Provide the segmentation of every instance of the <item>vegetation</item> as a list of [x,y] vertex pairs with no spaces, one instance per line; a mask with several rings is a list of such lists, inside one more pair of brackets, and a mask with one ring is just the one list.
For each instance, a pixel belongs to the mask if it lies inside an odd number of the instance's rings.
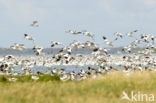
[[122,100],[121,101],[121,96],[123,91],[129,92],[134,91],[140,91],[144,93],[148,93],[153,94],[156,96],[156,77],[155,72],[137,72],[130,75],[128,75],[118,72],[113,72],[101,77],[100,77],[96,79],[90,79],[82,81],[70,81],[64,82],[60,81],[57,77],[54,76],[54,78],[47,75],[46,76],[42,76],[41,79],[37,80],[38,81],[31,80],[30,76],[22,76],[15,82],[9,82],[8,80],[9,76],[1,76],[0,79],[0,102],[3,103],[131,103],[130,101]]

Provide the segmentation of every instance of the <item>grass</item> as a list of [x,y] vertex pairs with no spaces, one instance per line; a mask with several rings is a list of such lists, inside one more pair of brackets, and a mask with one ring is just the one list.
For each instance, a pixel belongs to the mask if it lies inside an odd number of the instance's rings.
[[[32,82],[36,80],[32,80],[32,79],[31,75],[21,76],[11,76],[3,75],[1,76],[0,77],[0,82],[10,82],[9,79],[12,78],[16,78],[17,79],[16,82]],[[59,76],[55,75],[54,76],[48,75],[40,75],[38,81],[37,79],[38,83],[40,81],[45,81],[43,82],[50,81],[60,81],[60,80]]]
[[[122,73],[116,72],[114,72],[95,80],[91,79],[86,80],[78,82],[79,81],[73,81],[61,82],[56,76],[55,79],[48,76],[42,76],[42,78],[37,81],[32,81],[27,77],[20,77],[24,79],[14,82],[8,82],[6,76],[1,76],[0,79],[0,103],[132,103],[129,101],[121,100],[121,95],[123,91],[129,92],[134,91],[142,91],[140,92],[145,93],[154,94],[156,97],[156,73],[154,72],[140,72],[132,73],[134,74],[128,76]],[[148,103],[146,102],[138,102],[141,103]]]

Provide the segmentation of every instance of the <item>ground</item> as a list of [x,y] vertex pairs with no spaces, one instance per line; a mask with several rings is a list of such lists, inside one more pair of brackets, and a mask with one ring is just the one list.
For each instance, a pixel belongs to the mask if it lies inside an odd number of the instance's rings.
[[[156,72],[151,72],[145,71],[147,72],[138,72],[127,75],[119,72],[113,72],[106,75],[98,78],[96,79],[90,79],[82,81],[71,81],[63,82],[56,80],[49,80],[43,79],[40,81],[28,81],[30,80],[22,81],[12,82],[2,81],[1,79],[0,86],[0,102],[3,103],[137,103],[130,101],[121,99],[122,93],[124,91],[129,93],[129,92],[133,91],[137,92],[140,91],[141,93],[152,94],[156,97]],[[145,101],[141,102],[138,103],[149,103]],[[156,99],[155,97],[155,101],[156,103]]]

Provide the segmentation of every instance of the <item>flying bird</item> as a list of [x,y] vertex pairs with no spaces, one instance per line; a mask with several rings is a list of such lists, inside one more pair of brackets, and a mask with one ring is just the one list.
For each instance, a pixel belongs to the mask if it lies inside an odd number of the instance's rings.
[[39,27],[38,21],[33,21],[31,25],[29,26],[35,27]]
[[59,42],[53,41],[51,41],[51,47],[54,47],[58,45],[63,45]]
[[25,50],[24,44],[21,44],[15,43],[9,47],[12,49],[22,51],[24,48]]
[[127,36],[132,37],[133,37],[133,34],[137,32],[138,32],[138,30],[134,30],[134,31],[129,32],[128,31]]

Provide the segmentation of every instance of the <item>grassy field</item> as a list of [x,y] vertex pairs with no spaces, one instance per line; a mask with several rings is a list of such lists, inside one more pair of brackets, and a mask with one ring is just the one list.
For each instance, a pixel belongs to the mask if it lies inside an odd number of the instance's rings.
[[[129,92],[134,91],[140,91],[144,93],[154,94],[156,97],[156,72],[137,72],[132,74],[128,76],[122,73],[114,72],[113,72],[95,80],[87,79],[89,80],[81,81],[72,81],[62,82],[56,79],[49,79],[49,77],[45,77],[38,81],[33,81],[29,80],[29,76],[16,82],[7,82],[7,80],[3,77],[0,78],[0,103],[130,103],[133,101],[121,100],[121,96],[123,91]],[[145,102],[138,102],[141,103],[149,103],[144,101]]]

